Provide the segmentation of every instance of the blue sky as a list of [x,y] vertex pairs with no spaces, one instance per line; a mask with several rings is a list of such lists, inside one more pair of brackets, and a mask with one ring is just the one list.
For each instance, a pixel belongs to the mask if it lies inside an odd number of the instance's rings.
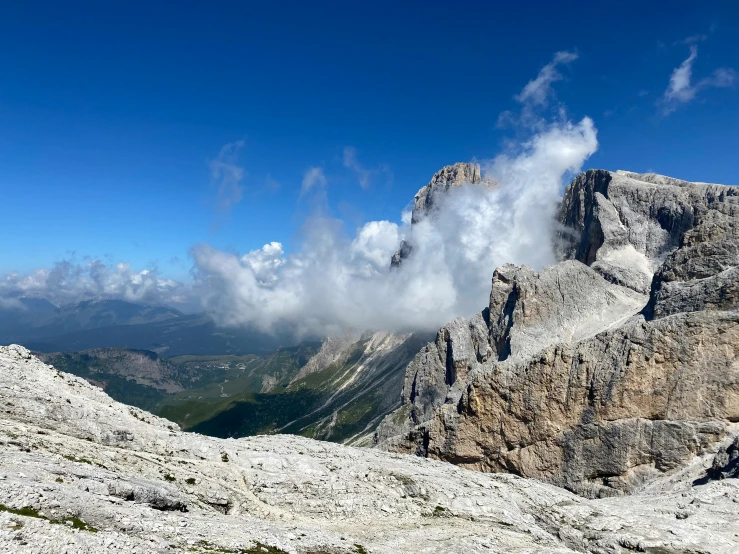
[[[6,3],[0,9],[0,224],[0,274],[48,266],[70,256],[127,262],[139,269],[155,264],[166,274],[183,280],[192,265],[187,251],[201,242],[222,250],[245,252],[279,240],[291,252],[303,217],[315,207],[300,190],[307,169],[322,169],[329,208],[350,230],[369,220],[399,220],[401,210],[437,169],[452,162],[492,158],[512,132],[497,125],[499,114],[516,106],[515,96],[558,51],[576,52],[579,58],[566,66],[553,89],[574,120],[590,115],[598,129],[599,149],[585,166],[662,173],[688,179],[738,184],[739,97],[735,86],[716,86],[716,68],[739,68],[739,8],[736,2],[681,3],[611,2],[446,3],[396,2],[178,2],[40,2]],[[228,163],[243,168],[241,200],[220,211],[211,170],[225,144],[244,143]],[[673,71],[690,56],[694,47],[691,86],[667,109],[662,101]],[[367,179],[344,163],[345,147],[352,147]]]

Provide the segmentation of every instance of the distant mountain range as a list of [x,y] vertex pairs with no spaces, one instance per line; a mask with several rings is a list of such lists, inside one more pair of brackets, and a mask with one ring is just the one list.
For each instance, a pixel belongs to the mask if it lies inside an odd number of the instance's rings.
[[0,344],[18,343],[38,352],[73,352],[101,348],[123,348],[155,351],[168,357],[180,355],[265,354],[273,351],[281,346],[292,345],[295,341],[283,336],[275,336],[244,328],[221,328],[206,314],[185,314],[173,308],[137,304],[120,300],[88,300],[73,305],[57,307],[47,300],[39,298],[20,298],[15,306],[0,308]]
[[396,335],[385,333],[374,333],[316,342],[304,342],[296,346],[279,348],[268,355],[185,355],[166,359],[151,351],[120,348],[99,348],[78,352],[35,353],[41,360],[60,370],[77,375],[102,388],[115,400],[151,411],[196,432],[221,437],[235,437],[272,433],[290,433],[326,440],[364,444],[371,442],[375,428],[382,418],[400,405],[399,389],[402,385],[405,367],[417,352],[431,337],[423,334]]
[[132,325],[158,322],[182,316],[182,312],[171,308],[136,304],[120,300],[103,299],[83,301],[77,304],[57,307],[44,298],[18,298],[19,307],[6,308],[0,312],[0,330],[11,335],[15,334],[26,337],[49,337],[74,332],[118,325]]
[[400,405],[400,394],[406,365],[431,336],[381,333],[329,338],[322,342],[308,340],[295,345],[289,339],[242,328],[221,328],[207,314],[184,314],[172,308],[141,305],[118,300],[91,300],[60,308],[41,298],[19,298],[12,308],[0,309],[0,344],[19,343],[35,351],[40,359],[58,369],[80,376],[100,387],[118,401],[160,414],[188,429],[215,436],[236,437],[264,433],[290,433],[328,440],[367,445],[381,419]]

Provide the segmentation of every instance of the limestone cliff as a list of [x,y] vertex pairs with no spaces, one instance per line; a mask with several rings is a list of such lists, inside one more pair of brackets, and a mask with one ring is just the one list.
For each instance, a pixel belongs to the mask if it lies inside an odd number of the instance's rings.
[[434,343],[427,345],[407,367],[402,407],[382,422],[375,441],[386,448],[450,461],[473,469],[508,472],[545,479],[591,497],[632,491],[661,473],[674,471],[724,437],[731,422],[739,421],[739,289],[737,285],[739,188],[623,172],[589,171],[576,177],[566,190],[559,215],[562,226],[559,247],[563,261],[538,273],[527,267],[504,266],[495,270],[489,306],[472,320],[457,319],[440,330]]

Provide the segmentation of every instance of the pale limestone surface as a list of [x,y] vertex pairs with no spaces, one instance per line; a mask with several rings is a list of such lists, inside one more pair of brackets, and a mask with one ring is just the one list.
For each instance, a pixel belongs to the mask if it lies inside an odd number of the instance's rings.
[[[22,553],[66,553],[263,552],[257,542],[289,552],[338,553],[444,553],[627,552],[682,553],[690,551],[734,553],[739,545],[739,486],[734,478],[692,488],[689,483],[712,463],[710,457],[699,458],[652,493],[589,501],[557,487],[507,474],[485,474],[426,459],[287,436],[267,436],[236,440],[216,439],[179,431],[176,425],[138,409],[119,404],[88,382],[45,365],[20,346],[0,347],[0,503],[9,508],[31,507],[47,520],[0,512],[0,551]],[[98,530],[93,532],[47,521],[73,517]]]

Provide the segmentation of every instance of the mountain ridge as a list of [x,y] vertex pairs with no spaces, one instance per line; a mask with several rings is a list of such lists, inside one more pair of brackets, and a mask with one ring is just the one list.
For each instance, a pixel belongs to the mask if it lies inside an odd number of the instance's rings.
[[[562,225],[558,245],[562,262],[536,272],[527,267],[503,266],[494,273],[489,307],[472,319],[458,318],[439,330],[436,341],[426,346],[407,367],[402,407],[380,424],[374,441],[382,448],[437,458],[484,471],[504,471],[544,479],[588,496],[609,495],[632,491],[651,479],[679,469],[685,461],[723,439],[739,416],[739,297],[736,272],[739,265],[739,187],[692,183],[658,175],[590,170],[575,177],[565,192],[558,217]],[[619,305],[617,297],[632,299]]]

